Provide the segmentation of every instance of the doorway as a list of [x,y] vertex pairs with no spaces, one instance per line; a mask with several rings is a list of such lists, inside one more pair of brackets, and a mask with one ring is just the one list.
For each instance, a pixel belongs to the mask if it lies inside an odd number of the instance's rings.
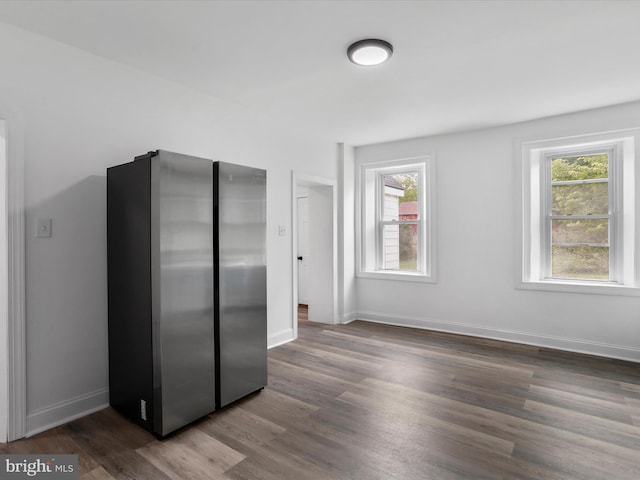
[[336,322],[337,296],[337,228],[335,190],[335,181],[293,173],[293,236],[293,304],[293,321],[294,339],[298,334],[299,305],[307,305],[300,310],[309,321],[332,324]]

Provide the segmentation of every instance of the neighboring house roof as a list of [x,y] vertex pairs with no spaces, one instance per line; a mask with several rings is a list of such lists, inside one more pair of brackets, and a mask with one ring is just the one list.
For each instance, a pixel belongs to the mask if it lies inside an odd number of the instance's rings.
[[404,191],[405,187],[401,184],[393,177],[389,175],[388,175],[384,177],[384,184],[389,187],[402,190]]
[[416,215],[418,214],[418,210],[417,201],[412,201],[408,202],[403,202],[399,203],[399,215]]

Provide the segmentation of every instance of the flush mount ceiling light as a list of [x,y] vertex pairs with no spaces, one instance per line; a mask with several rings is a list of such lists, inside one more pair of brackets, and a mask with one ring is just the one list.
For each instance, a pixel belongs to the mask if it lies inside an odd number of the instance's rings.
[[372,66],[381,64],[390,58],[393,52],[393,48],[390,43],[379,39],[366,39],[355,42],[347,48],[347,54],[350,61],[358,65],[365,66]]

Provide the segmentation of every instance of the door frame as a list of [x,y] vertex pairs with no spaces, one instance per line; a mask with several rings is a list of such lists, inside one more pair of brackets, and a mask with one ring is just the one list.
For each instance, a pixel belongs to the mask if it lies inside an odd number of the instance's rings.
[[292,217],[292,253],[291,257],[292,261],[292,317],[293,339],[298,338],[298,270],[297,266],[298,230],[297,193],[298,187],[312,187],[316,186],[331,187],[332,191],[332,229],[333,233],[332,238],[332,272],[333,282],[332,305],[331,307],[332,315],[331,323],[335,324],[338,318],[338,313],[337,309],[338,305],[338,259],[337,255],[338,235],[337,228],[338,224],[337,219],[337,191],[336,180],[296,172],[292,170],[292,184],[291,195]]
[[0,219],[6,227],[6,246],[1,253],[6,260],[7,270],[0,273],[5,277],[8,288],[0,293],[4,296],[6,307],[0,313],[0,336],[7,341],[0,348],[0,364],[6,367],[6,377],[1,380],[0,391],[6,392],[6,397],[0,400],[0,414],[3,420],[0,430],[0,442],[15,440],[26,436],[26,343],[25,320],[25,247],[24,164],[24,122],[21,115],[13,111],[0,108],[0,118],[5,121],[6,141],[5,163],[0,166],[5,172],[4,179],[5,207],[0,214]]

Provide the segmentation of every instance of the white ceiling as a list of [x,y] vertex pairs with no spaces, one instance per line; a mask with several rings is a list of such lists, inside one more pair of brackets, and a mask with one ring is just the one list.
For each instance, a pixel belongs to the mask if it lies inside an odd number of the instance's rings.
[[[640,99],[640,1],[271,1],[33,1],[0,1],[0,20],[191,87],[204,93],[242,105],[329,140],[356,145],[498,125]],[[350,42],[375,36],[391,42],[396,50],[390,62],[380,67],[358,67],[348,62],[345,52]]]

